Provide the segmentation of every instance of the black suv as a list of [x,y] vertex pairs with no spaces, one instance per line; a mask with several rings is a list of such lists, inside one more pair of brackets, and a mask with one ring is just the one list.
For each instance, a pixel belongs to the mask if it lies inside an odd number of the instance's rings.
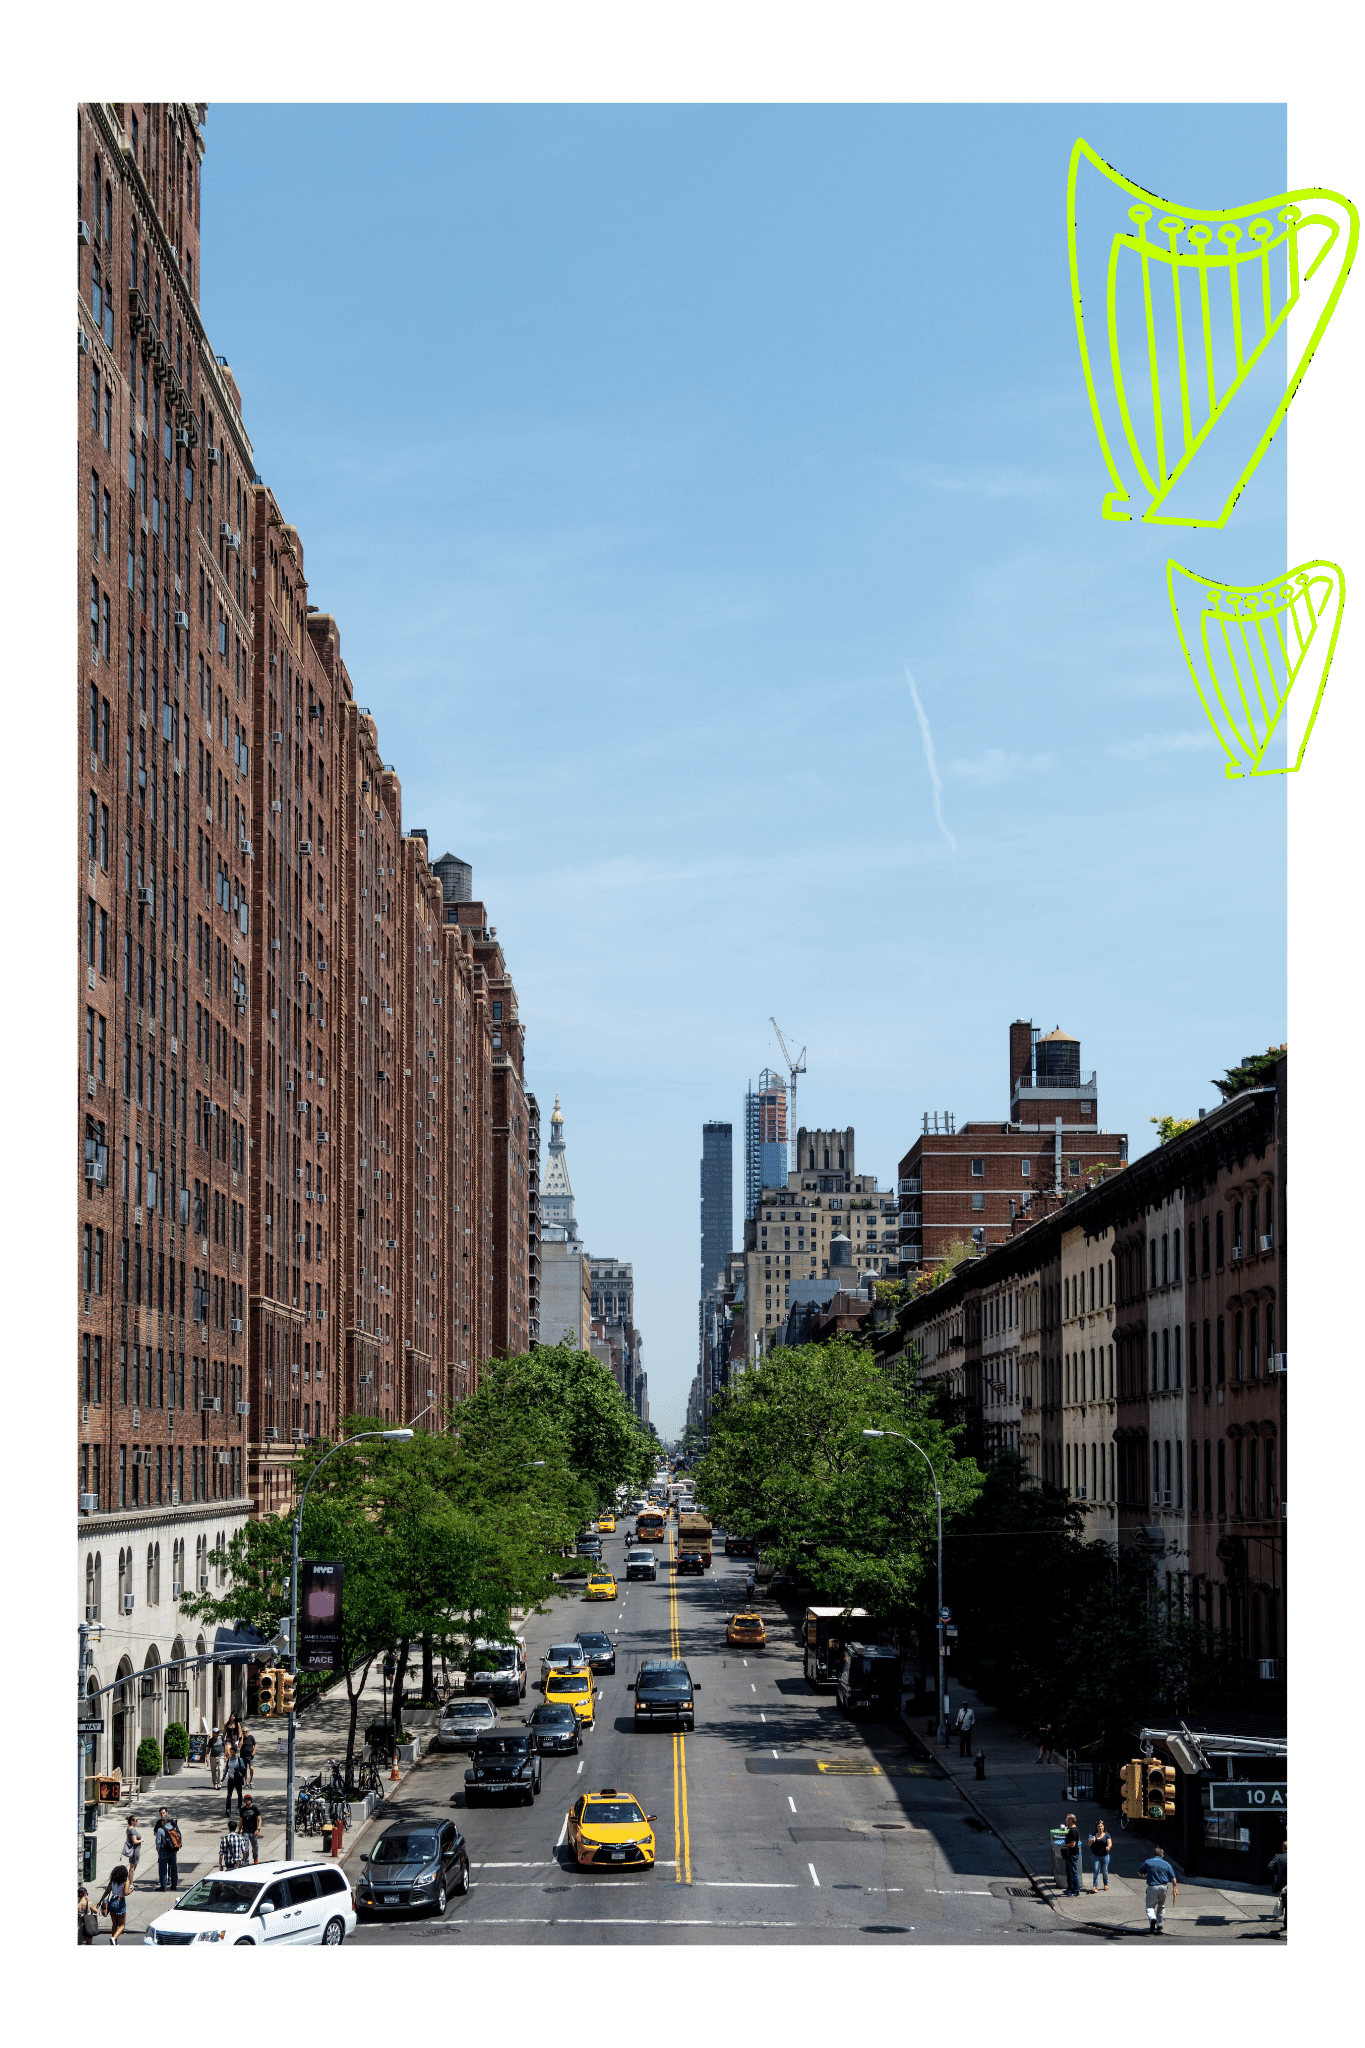
[[529,1806],[541,1789],[541,1765],[536,1743],[529,1730],[522,1732],[500,1730],[477,1739],[465,1777],[466,1805],[470,1807],[486,1798],[499,1799],[515,1797]]
[[427,1909],[444,1915],[450,1895],[467,1896],[470,1884],[470,1865],[464,1838],[451,1820],[415,1818],[389,1826],[362,1861],[364,1869],[355,1889],[357,1918]]
[[615,1648],[610,1637],[604,1632],[580,1630],[576,1639],[592,1672],[596,1675],[614,1675],[616,1668]]
[[656,1720],[670,1720],[691,1731],[695,1725],[694,1693],[700,1689],[693,1684],[686,1663],[675,1660],[659,1660],[641,1663],[637,1676],[627,1687],[635,1693],[634,1724],[636,1728]]

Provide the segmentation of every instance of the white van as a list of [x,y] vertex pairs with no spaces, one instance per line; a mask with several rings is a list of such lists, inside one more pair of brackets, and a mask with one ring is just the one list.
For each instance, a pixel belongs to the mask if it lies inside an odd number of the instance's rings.
[[295,1859],[210,1873],[187,1888],[169,1911],[147,1926],[142,1945],[340,1945],[356,1928],[355,1901],[345,1873],[336,1862]]

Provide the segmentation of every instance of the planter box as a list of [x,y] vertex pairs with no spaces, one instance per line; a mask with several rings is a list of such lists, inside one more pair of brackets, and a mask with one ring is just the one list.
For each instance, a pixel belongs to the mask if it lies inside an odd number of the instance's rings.
[[139,1776],[137,1781],[138,1787],[138,1793],[140,1797],[147,1797],[155,1790],[159,1781],[159,1773],[149,1776]]
[[411,1766],[417,1759],[421,1750],[421,1740],[419,1736],[411,1742],[398,1745],[397,1753],[400,1763]]
[[167,1757],[164,1762],[164,1772],[168,1777],[180,1774],[184,1767],[184,1759]]

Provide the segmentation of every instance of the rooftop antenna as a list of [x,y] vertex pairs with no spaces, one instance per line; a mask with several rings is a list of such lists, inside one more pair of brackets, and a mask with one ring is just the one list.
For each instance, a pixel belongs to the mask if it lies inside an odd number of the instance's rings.
[[805,1056],[806,1049],[804,1046],[794,1063],[790,1054],[785,1041],[774,1017],[769,1017],[790,1074],[790,1094],[793,1100],[796,1092],[797,1075],[806,1073]]

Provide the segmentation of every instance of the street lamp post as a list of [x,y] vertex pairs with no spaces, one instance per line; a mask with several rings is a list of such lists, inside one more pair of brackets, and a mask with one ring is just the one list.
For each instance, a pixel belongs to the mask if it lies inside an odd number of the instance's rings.
[[921,1455],[929,1469],[934,1488],[937,1528],[937,1569],[938,1609],[936,1620],[938,1658],[938,1718],[940,1743],[946,1747],[947,1735],[946,1711],[944,1706],[946,1645],[943,1594],[942,1508],[941,1493],[933,1465],[927,1454],[916,1441],[896,1431],[865,1428],[862,1435],[869,1438],[892,1437],[908,1443]]
[[[289,1660],[296,1682],[299,1668],[298,1651],[298,1576],[302,1519],[308,1493],[322,1466],[340,1449],[366,1438],[379,1438],[391,1441],[410,1441],[414,1433],[411,1427],[360,1432],[332,1446],[316,1464],[304,1487],[292,1526],[290,1592]],[[288,1722],[287,1749],[286,1825],[286,1860],[293,1859],[295,1823],[296,1709],[291,1709]]]

